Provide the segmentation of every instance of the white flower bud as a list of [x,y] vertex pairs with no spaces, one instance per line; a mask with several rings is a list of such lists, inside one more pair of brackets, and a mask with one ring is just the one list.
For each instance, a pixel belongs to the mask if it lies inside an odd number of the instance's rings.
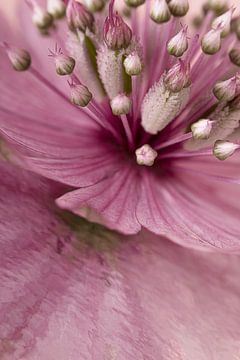
[[221,30],[219,29],[212,29],[204,35],[201,42],[201,46],[204,53],[211,55],[216,53],[220,50],[221,46]]
[[233,155],[236,150],[240,148],[240,145],[228,141],[218,140],[214,143],[213,154],[220,160],[224,160]]
[[71,88],[71,92],[70,97],[72,103],[78,106],[83,107],[84,107],[88,105],[92,98],[92,94],[91,93],[85,85],[79,84],[76,85],[72,83],[73,84],[69,84]]
[[213,121],[212,121],[208,119],[201,119],[191,125],[191,129],[192,133],[194,139],[199,139],[204,140],[209,138],[212,128]]
[[74,58],[71,57],[66,55],[60,54],[55,57],[56,71],[58,75],[68,75],[72,73],[74,69],[75,65],[75,61]]
[[169,21],[170,17],[171,19],[171,14],[167,4],[166,0],[152,0],[150,11],[150,16],[153,21],[157,23],[163,23]]
[[84,2],[88,10],[92,12],[97,12],[101,11],[104,7],[105,5],[105,1],[103,0],[84,0]]
[[142,146],[135,151],[136,156],[136,160],[139,165],[151,166],[153,165],[155,160],[158,155],[157,151],[154,150],[150,145],[146,144]]
[[216,83],[213,89],[213,92],[215,96],[218,100],[229,101],[233,100],[236,95],[237,83],[237,77],[235,76],[227,80]]
[[187,26],[184,26],[172,39],[171,38],[167,44],[167,50],[169,54],[177,57],[181,57],[188,48],[187,30]]
[[125,59],[123,64],[126,72],[129,76],[133,76],[138,75],[141,73],[142,69],[142,64],[141,60],[139,56],[136,52],[129,54]]
[[129,113],[131,106],[131,101],[129,97],[124,94],[120,94],[118,95],[112,99],[110,104],[111,104],[112,111],[114,115],[121,115]]
[[215,19],[214,20],[212,23],[212,29],[216,30],[219,29],[221,30],[221,37],[224,37],[230,33],[231,25],[231,21],[232,17],[233,9],[231,9],[229,10],[220,16]]
[[137,7],[143,4],[144,4],[145,0],[125,0],[126,5],[130,6],[131,7]]
[[63,0],[48,0],[47,3],[47,9],[48,13],[52,15],[54,19],[55,18],[58,19],[63,17],[65,15],[66,7],[65,2],[64,4]]
[[237,66],[240,67],[240,48],[233,48],[229,53],[229,57],[232,63]]
[[52,24],[53,22],[53,18],[51,14],[45,11],[39,6],[34,3],[33,10],[32,20],[36,27],[40,30],[45,30],[49,28]]
[[177,17],[181,17],[186,15],[189,9],[189,4],[188,0],[170,0],[168,4],[169,9],[171,13],[171,14]]

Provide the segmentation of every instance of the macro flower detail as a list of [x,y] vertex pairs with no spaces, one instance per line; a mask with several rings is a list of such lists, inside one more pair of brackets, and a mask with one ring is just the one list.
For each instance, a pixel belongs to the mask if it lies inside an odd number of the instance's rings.
[[[19,40],[11,35],[4,39],[1,47],[2,67],[0,110],[0,135],[27,169],[66,185],[68,189],[55,199],[58,207],[95,220],[110,228],[126,234],[134,234],[145,228],[189,247],[203,247],[239,249],[239,204],[236,200],[239,193],[239,148],[240,96],[239,77],[235,64],[240,65],[239,40],[232,24],[236,13],[230,6],[221,14],[215,2],[210,2],[201,26],[193,32],[185,18],[189,8],[188,0],[154,0],[151,4],[147,1],[126,1],[131,7],[130,17],[117,10],[114,0],[108,1],[105,8],[100,0],[53,2],[45,8],[40,1],[28,1],[20,4],[24,39]],[[66,11],[66,18],[57,20]],[[55,61],[56,72],[52,63],[51,58]],[[34,31],[27,31],[31,25]],[[22,73],[17,73],[10,65]]]

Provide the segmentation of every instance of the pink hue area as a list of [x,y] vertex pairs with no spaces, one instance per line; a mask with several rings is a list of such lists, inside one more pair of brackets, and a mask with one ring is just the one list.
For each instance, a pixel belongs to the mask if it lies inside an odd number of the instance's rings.
[[222,360],[237,359],[240,345],[239,310],[240,287],[239,282],[240,257],[235,255],[212,254],[187,250],[147,232],[142,232],[139,236],[127,237],[98,230],[94,232],[91,225],[81,226],[76,238],[55,213],[54,198],[61,189],[57,185],[6,163],[0,163],[2,179],[0,185],[0,238],[1,254],[0,275],[1,289],[0,312],[0,354],[2,360],[92,360],[113,359],[122,360],[143,359],[154,360],[158,359],[171,360],[179,359],[210,360]]
[[[239,250],[239,227],[238,222],[239,204],[228,201],[228,193],[232,192],[229,183],[240,181],[239,172],[233,164],[240,162],[230,159],[227,164],[221,164],[210,156],[211,150],[200,152],[187,152],[183,147],[186,127],[201,116],[215,101],[210,91],[214,83],[222,76],[230,66],[229,58],[225,56],[232,38],[223,41],[221,52],[213,57],[201,55],[197,35],[189,41],[189,51],[182,60],[186,63],[193,59],[191,66],[191,95],[187,105],[171,124],[162,131],[157,137],[150,139],[150,145],[159,150],[159,156],[150,170],[137,165],[134,156],[134,151],[148,141],[149,137],[140,126],[140,111],[143,98],[149,88],[171,64],[170,57],[166,51],[162,51],[161,44],[165,44],[177,31],[177,21],[173,20],[163,25],[162,32],[149,18],[147,10],[144,19],[140,18],[139,8],[132,18],[132,27],[134,35],[138,37],[143,47],[143,61],[146,69],[142,78],[133,78],[133,92],[132,97],[133,109],[132,114],[119,118],[112,115],[106,98],[101,104],[93,100],[87,109],[78,108],[71,105],[68,98],[69,92],[66,79],[59,79],[54,72],[54,65],[47,56],[47,47],[52,48],[56,39],[64,50],[66,28],[64,24],[59,26],[59,30],[50,37],[39,37],[35,29],[31,30],[29,11],[23,3],[21,9],[23,38],[20,43],[31,52],[33,59],[33,67],[27,73],[17,74],[11,70],[9,62],[5,55],[1,61],[2,76],[1,83],[0,126],[2,135],[25,160],[26,167],[46,177],[77,188],[57,198],[57,205],[83,215],[82,207],[90,207],[95,211],[105,224],[126,234],[134,234],[144,227],[157,234],[164,235],[179,243],[189,247],[208,247],[216,249]],[[210,19],[207,17],[201,31],[201,35],[208,29]],[[240,188],[235,188],[235,197],[238,198]],[[163,143],[168,144],[161,149]],[[224,179],[224,188],[221,183]]]

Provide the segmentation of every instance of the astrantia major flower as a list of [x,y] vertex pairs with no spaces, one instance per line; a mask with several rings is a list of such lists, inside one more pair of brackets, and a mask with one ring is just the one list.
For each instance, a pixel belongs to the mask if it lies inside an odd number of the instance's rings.
[[[208,2],[201,25],[195,35],[187,25],[184,17],[190,7],[187,0],[163,0],[126,2],[125,6],[130,6],[129,11],[118,13],[113,0],[104,5],[98,1],[71,0],[43,5],[41,1],[27,0],[27,6],[21,4],[23,21],[21,25],[21,33],[24,39],[3,39],[1,55],[4,59],[2,67],[3,76],[1,94],[1,133],[25,162],[27,168],[49,178],[56,180],[69,186],[69,191],[56,200],[59,207],[95,219],[112,228],[128,234],[136,233],[143,227],[189,246],[210,245],[214,247],[235,248],[239,246],[239,204],[235,202],[239,191],[239,159],[240,81],[235,66],[240,64],[240,46],[236,31],[237,15],[231,7],[219,9],[217,2]],[[66,6],[66,20],[53,20],[63,15]],[[10,70],[10,64],[22,74]],[[36,29],[29,24],[31,16]]]

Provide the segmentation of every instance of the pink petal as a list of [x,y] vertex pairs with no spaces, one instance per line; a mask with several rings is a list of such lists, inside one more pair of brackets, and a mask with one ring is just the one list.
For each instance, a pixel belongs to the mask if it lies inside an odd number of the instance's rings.
[[[15,169],[7,164],[1,164],[0,207],[1,222],[0,227],[1,256],[0,271],[1,290],[0,319],[1,357],[5,360],[67,360],[97,360],[114,358],[119,360],[146,359],[164,359],[168,360],[183,359],[205,360],[218,359],[236,359],[239,353],[240,339],[239,320],[240,316],[239,303],[240,286],[239,281],[239,256],[234,255],[203,253],[185,249],[145,232],[140,235],[128,238],[100,230],[94,232],[93,227],[79,226],[76,239],[54,213],[53,198],[59,190],[49,182],[29,173]],[[59,240],[66,244],[60,255],[56,250],[56,244]]]

